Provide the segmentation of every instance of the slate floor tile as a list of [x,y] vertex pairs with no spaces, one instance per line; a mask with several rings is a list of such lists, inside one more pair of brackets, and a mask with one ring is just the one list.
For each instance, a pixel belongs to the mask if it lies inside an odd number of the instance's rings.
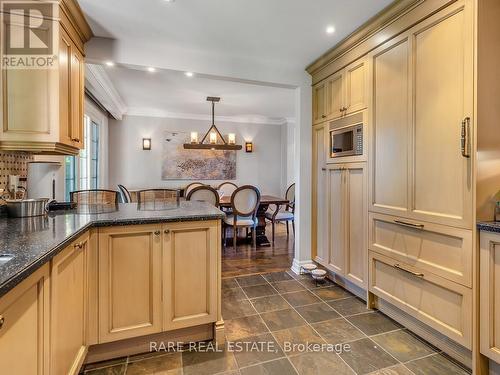
[[256,365],[241,369],[240,371],[241,375],[297,375],[297,373],[289,361],[285,358],[281,359]]
[[290,360],[297,370],[300,375],[315,375],[324,374],[347,375],[354,375],[354,373],[340,358],[337,354],[329,352],[310,352],[291,357]]
[[234,354],[239,368],[246,367],[256,364],[284,357],[285,355],[279,345],[271,334],[265,334],[248,338],[241,341],[234,342]]
[[286,355],[300,354],[307,352],[307,344],[324,344],[326,343],[308,324],[303,326],[295,327],[279,331],[273,333],[274,336]]
[[366,302],[356,297],[352,297],[348,298],[341,299],[330,301],[327,303],[343,316],[348,316],[363,313],[369,312],[366,305]]
[[227,340],[239,340],[247,337],[251,337],[260,334],[268,332],[268,330],[265,325],[262,319],[258,314],[251,316],[233,319],[225,321],[225,332]]
[[323,302],[315,304],[309,305],[296,308],[297,312],[309,323],[315,323],[328,320],[334,319],[340,317],[340,315],[328,305]]
[[287,293],[282,295],[287,301],[289,303],[293,306],[296,307],[321,302],[321,300],[312,293],[309,291],[301,291],[299,292]]
[[171,353],[161,356],[157,356],[135,361],[128,364],[126,374],[131,375],[158,374],[167,375],[182,375],[182,366],[181,353]]
[[247,276],[237,277],[236,279],[239,285],[242,287],[252,286],[257,285],[267,284],[267,282],[262,275],[253,275],[251,276]]
[[263,285],[259,285],[244,287],[243,288],[244,293],[249,297],[247,298],[254,298],[268,296],[278,294],[278,293],[270,284],[267,284]]
[[444,374],[449,375],[466,375],[471,373],[456,364],[445,356],[441,354],[437,354],[435,355],[409,362],[405,364],[414,374],[419,375],[440,375]]
[[261,315],[262,318],[271,331],[271,332],[285,329],[298,326],[305,325],[306,321],[296,312],[292,309],[286,309],[284,310],[275,311],[262,314]]
[[391,332],[372,337],[372,339],[398,360],[401,362],[406,362],[427,356],[436,352],[436,350],[432,347],[406,330],[398,330],[400,331]]
[[284,281],[276,282],[272,283],[273,287],[280,293],[284,293],[300,291],[306,290],[306,288],[296,280],[286,280],[288,281]]
[[288,280],[293,280],[293,277],[289,274],[286,272],[273,272],[275,273],[271,273],[263,275],[264,278],[270,283],[283,281]]
[[243,300],[235,302],[230,300],[222,299],[222,316],[225,320],[248,316],[257,314],[256,310],[253,307],[249,300]]
[[356,340],[363,338],[365,335],[355,327],[343,318],[312,324],[313,328],[330,344],[338,344]]
[[290,308],[290,306],[282,296],[278,295],[269,296],[252,299],[251,302],[257,312],[262,313]]
[[368,312],[370,313],[356,315],[345,318],[350,321],[354,325],[367,335],[370,336],[387,332],[397,330],[403,327],[391,319],[384,315],[379,312]]
[[349,343],[351,350],[342,352],[340,356],[358,375],[367,374],[375,371],[398,364],[398,361],[387,353],[374,342],[367,338]]
[[339,299],[344,298],[351,297],[353,296],[350,292],[340,287],[335,286],[331,287],[314,289],[313,293],[325,301],[330,301]]

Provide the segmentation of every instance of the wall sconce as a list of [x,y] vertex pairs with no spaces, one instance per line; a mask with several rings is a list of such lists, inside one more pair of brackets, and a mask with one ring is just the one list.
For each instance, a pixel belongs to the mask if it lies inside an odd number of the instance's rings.
[[143,146],[143,150],[151,150],[151,138],[143,138],[142,142]]
[[245,142],[245,151],[248,153],[252,153],[253,151],[253,143],[251,142]]

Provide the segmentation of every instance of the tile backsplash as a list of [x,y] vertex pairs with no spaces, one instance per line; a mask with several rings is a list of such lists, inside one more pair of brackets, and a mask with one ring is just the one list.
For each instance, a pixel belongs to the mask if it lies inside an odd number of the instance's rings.
[[28,162],[33,161],[34,159],[33,155],[29,153],[21,152],[8,152],[0,151],[0,189],[5,189],[7,184],[9,175],[18,175],[22,177],[27,177],[27,170]]

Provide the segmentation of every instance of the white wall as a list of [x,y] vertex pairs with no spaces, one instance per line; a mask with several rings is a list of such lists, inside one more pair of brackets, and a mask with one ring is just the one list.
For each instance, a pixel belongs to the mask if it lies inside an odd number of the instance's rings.
[[[162,187],[183,187],[193,181],[183,180],[177,180],[161,181],[161,168],[164,138],[164,131],[180,131],[184,132],[197,131],[201,138],[211,125],[207,121],[151,117],[125,116],[122,121],[114,120],[109,120],[109,178],[110,188],[116,188],[116,184],[122,184],[131,189]],[[237,143],[244,144],[245,141],[252,141],[254,145],[254,152],[237,151],[237,178],[234,182],[239,185],[250,184],[257,186],[263,194],[282,195],[282,170],[287,168],[287,164],[282,155],[281,134],[281,126],[274,125],[254,124],[228,123],[223,122],[216,124],[223,135],[231,132],[236,133]],[[147,151],[142,150],[142,138],[152,138],[152,151]],[[212,185],[216,185],[222,181],[205,180]]]

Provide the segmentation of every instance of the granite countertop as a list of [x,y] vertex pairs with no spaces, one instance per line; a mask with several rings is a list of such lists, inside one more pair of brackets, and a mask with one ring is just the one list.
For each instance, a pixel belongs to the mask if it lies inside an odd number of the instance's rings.
[[485,231],[490,232],[500,233],[500,222],[478,222],[477,224],[477,228],[481,231]]
[[61,212],[56,214],[52,213],[45,217],[23,218],[0,218],[0,255],[9,254],[14,257],[5,263],[0,259],[0,297],[4,295],[66,247],[72,241],[91,227],[148,224],[168,222],[211,220],[223,219],[224,213],[208,203],[192,201],[181,201],[179,207],[145,207],[141,208],[135,203],[121,204],[117,207],[93,207],[92,211],[83,206],[76,210]]

